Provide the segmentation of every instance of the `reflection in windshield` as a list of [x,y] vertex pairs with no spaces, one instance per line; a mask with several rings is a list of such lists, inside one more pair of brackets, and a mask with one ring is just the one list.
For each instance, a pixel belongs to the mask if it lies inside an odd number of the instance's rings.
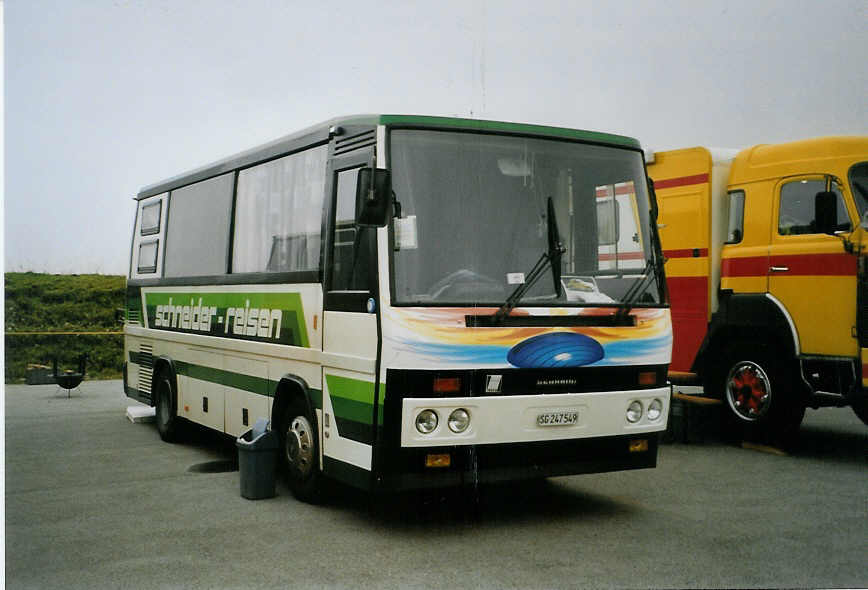
[[[649,208],[641,153],[628,150],[560,141],[485,134],[395,129],[390,137],[393,188],[402,208],[402,218],[394,220],[394,296],[397,303],[473,305],[502,305],[548,249],[547,200],[552,199],[560,240],[566,250],[560,259],[562,294],[556,293],[550,272],[522,296],[522,305],[583,304],[611,305],[619,303],[634,284],[645,276],[646,263],[653,258],[649,234]],[[644,281],[648,286],[636,299],[638,305],[660,302],[655,281]]]

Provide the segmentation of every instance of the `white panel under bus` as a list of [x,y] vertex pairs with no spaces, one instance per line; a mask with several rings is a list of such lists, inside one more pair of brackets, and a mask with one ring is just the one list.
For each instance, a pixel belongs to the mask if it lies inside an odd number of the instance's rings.
[[[402,409],[401,447],[416,447],[527,442],[652,433],[666,429],[671,390],[667,387],[627,391],[474,397],[434,398],[404,398]],[[416,415],[426,409],[433,409],[438,415],[438,426],[431,434],[421,434],[415,427]],[[451,431],[447,423],[449,415],[456,408],[463,408],[470,413],[470,425],[465,432],[458,434]],[[540,426],[536,421],[541,414],[562,413],[577,413],[576,423],[568,425]],[[643,406],[642,417],[635,423],[627,422],[626,413],[628,408],[635,399]],[[648,418],[648,406],[656,399],[663,403],[660,415],[655,421]]]

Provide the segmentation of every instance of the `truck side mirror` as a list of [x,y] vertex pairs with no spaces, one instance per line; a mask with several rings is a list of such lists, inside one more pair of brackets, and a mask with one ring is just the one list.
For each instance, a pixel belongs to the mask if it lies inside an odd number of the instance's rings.
[[390,175],[389,170],[366,167],[359,169],[356,194],[356,225],[362,227],[381,227],[387,224],[388,217],[388,210],[392,195]]
[[821,233],[834,235],[838,228],[837,210],[838,200],[837,193],[826,191],[816,193],[815,200],[815,211],[814,216],[816,227],[816,233]]

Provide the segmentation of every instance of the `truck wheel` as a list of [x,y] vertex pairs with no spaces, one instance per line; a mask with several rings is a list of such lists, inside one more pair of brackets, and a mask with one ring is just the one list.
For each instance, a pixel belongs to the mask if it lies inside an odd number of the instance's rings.
[[303,502],[316,503],[320,498],[322,476],[319,466],[319,445],[315,417],[309,415],[302,400],[297,398],[292,401],[285,412],[280,432],[284,459],[289,486],[294,496]]
[[850,400],[852,409],[857,416],[861,419],[864,424],[868,425],[868,398],[863,397],[858,400],[852,399]]
[[742,435],[748,438],[771,439],[775,441],[786,440],[797,430],[805,414],[805,399],[796,384],[793,370],[789,370],[785,362],[777,359],[766,349],[743,343],[732,348],[726,358],[727,371],[722,388],[725,405],[729,412],[729,421],[735,429],[740,429]]
[[164,369],[159,373],[155,382],[155,419],[158,432],[162,440],[168,442],[175,442],[179,439],[180,429],[179,420],[176,410],[177,400],[172,378],[169,372]]

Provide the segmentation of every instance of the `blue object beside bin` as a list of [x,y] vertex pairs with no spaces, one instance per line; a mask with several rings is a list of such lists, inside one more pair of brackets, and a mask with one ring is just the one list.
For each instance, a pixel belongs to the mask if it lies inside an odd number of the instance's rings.
[[238,451],[241,496],[252,500],[270,498],[275,496],[276,479],[276,462],[278,445],[278,438],[277,433],[267,428],[267,423],[266,419],[259,419],[253,428],[237,438],[236,443]]

